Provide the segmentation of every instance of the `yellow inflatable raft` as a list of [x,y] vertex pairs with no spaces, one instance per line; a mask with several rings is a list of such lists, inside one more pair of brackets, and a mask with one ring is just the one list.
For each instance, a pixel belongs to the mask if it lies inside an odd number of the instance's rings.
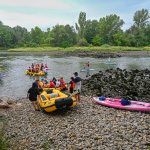
[[38,73],[30,72],[28,71],[30,70],[26,70],[25,74],[29,74],[34,76],[37,75],[41,76],[46,75],[44,71],[39,71]]
[[43,91],[40,96],[39,101],[41,109],[46,112],[50,112],[54,111],[59,108],[61,108],[65,106],[73,107],[76,106],[77,102],[75,98],[74,97],[70,97],[67,95],[63,93],[58,90],[50,89],[52,90]]
[[[44,91],[46,91],[51,89],[60,90],[58,91],[62,90],[59,88],[61,87],[49,88],[50,84],[47,84],[48,88],[47,86],[46,88],[44,84]],[[65,87],[66,85],[66,91],[68,87],[66,83]]]

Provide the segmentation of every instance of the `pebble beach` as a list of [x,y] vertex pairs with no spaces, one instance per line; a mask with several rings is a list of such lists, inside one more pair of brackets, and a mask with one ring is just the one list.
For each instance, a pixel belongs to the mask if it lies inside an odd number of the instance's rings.
[[145,150],[150,148],[150,112],[144,113],[136,111],[121,110],[113,108],[106,107],[98,104],[94,102],[90,96],[81,96],[81,103],[75,107],[69,109],[63,108],[47,114],[41,111],[40,112],[34,111],[33,107],[30,101],[26,99],[21,99],[16,102],[20,105],[13,108],[8,109],[4,109],[0,111],[0,118],[6,118],[6,124],[2,123],[1,127],[4,126],[5,132],[3,138],[6,139],[9,145],[8,149],[12,150],[16,150],[20,149],[29,150],[63,149],[70,150],[87,150],[85,149],[95,150]]

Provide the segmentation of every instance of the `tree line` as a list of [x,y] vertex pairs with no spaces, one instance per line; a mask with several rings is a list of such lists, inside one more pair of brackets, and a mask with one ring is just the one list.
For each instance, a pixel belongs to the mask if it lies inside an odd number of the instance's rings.
[[68,24],[64,26],[59,24],[55,25],[52,29],[48,28],[46,32],[42,31],[39,27],[32,28],[30,32],[25,28],[18,26],[12,28],[3,24],[0,20],[0,47],[3,48],[27,47],[49,46],[56,47],[68,47],[76,45],[77,46],[100,46],[106,44],[113,46],[130,46],[135,47],[146,46],[150,46],[150,24],[148,20],[150,19],[149,13],[147,9],[142,9],[134,13],[133,20],[133,24],[130,28],[124,31],[120,28],[126,23],[120,17],[115,14],[109,15],[98,20],[86,20],[86,12],[80,12],[79,16],[78,21],[75,25],[75,27]]

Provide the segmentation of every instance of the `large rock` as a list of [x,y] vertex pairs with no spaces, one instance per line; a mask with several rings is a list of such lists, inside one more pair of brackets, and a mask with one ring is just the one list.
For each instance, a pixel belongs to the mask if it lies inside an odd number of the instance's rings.
[[1,102],[0,104],[0,108],[10,108],[11,106],[6,102]]
[[9,108],[13,105],[11,104],[16,104],[16,101],[12,99],[11,99],[7,96],[0,96],[0,108]]

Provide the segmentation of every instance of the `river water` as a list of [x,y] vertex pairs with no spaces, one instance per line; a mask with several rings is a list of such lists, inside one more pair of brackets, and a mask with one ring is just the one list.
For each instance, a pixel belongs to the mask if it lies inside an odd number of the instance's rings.
[[78,72],[80,77],[83,79],[87,78],[87,72],[81,72],[80,70],[84,69],[84,68],[89,60],[90,64],[90,68],[95,70],[89,72],[90,75],[94,74],[100,71],[110,68],[118,68],[130,70],[133,69],[137,69],[141,70],[146,69],[150,69],[150,59],[147,57],[141,57],[135,58],[127,57],[113,58],[112,57],[111,62],[116,63],[116,65],[106,65],[103,63],[107,62],[107,59],[97,58],[90,58],[68,57],[59,57],[48,55],[41,55],[43,56],[37,55],[5,55],[0,55],[0,65],[1,69],[0,74],[7,74],[8,76],[1,78],[0,79],[0,95],[6,95],[13,99],[18,100],[18,99],[26,97],[27,92],[30,87],[31,87],[33,82],[38,78],[41,79],[41,76],[37,77],[37,76],[34,77],[29,75],[25,75],[25,71],[30,67],[32,63],[40,63],[47,64],[50,69],[48,72],[48,75],[44,77],[50,80],[55,76],[57,80],[58,79],[62,76],[67,84],[70,80],[70,77],[72,77],[74,72]]

